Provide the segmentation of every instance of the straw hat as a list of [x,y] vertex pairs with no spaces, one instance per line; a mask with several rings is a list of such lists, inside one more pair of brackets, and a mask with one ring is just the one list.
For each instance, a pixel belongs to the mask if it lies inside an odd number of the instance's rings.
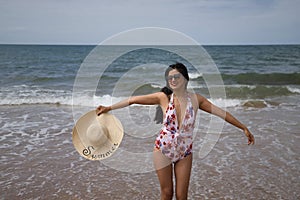
[[123,129],[122,125],[118,119],[113,115],[108,113],[104,113],[97,117],[96,111],[93,110],[83,115],[78,121],[73,129],[73,134],[72,136],[73,140],[73,144],[79,154],[88,159],[93,160],[99,160],[107,158],[111,156],[116,150],[120,144],[122,140],[123,136]]

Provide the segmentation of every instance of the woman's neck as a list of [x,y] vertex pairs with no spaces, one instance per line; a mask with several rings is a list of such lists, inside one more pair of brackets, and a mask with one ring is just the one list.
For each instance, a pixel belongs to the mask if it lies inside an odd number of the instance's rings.
[[187,92],[187,89],[186,88],[182,88],[184,89],[173,90],[173,92],[176,96],[177,98],[181,98],[186,96]]

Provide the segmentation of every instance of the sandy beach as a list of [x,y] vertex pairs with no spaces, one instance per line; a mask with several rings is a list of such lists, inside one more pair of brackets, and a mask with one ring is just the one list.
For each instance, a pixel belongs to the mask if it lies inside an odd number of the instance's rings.
[[[99,161],[89,161],[81,157],[73,147],[71,134],[74,123],[72,116],[72,110],[71,106],[43,105],[24,105],[20,106],[1,106],[0,122],[1,140],[1,199],[117,199],[159,199],[159,183],[154,171],[143,173],[129,173],[113,169]],[[249,126],[256,138],[256,144],[252,146],[247,146],[246,138],[243,133],[230,125],[226,124],[222,133],[217,143],[209,154],[204,158],[199,158],[199,151],[204,142],[202,133],[196,136],[194,144],[194,158],[189,193],[189,199],[299,199],[300,178],[299,157],[300,148],[298,144],[300,140],[299,132],[300,128],[299,121],[299,109],[288,109],[278,106],[270,108],[232,108],[228,110]],[[126,148],[130,151],[134,151],[132,146],[135,139],[125,133],[121,147]],[[150,137],[142,143],[134,143],[142,148],[153,145]],[[204,125],[209,115],[201,113],[200,119]],[[204,126],[197,131],[206,131]],[[126,120],[121,118],[122,124]]]

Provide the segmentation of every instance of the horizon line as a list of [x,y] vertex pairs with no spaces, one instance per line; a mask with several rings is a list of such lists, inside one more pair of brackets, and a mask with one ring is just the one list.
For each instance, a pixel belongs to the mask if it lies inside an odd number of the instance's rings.
[[[92,43],[0,43],[0,45],[18,45],[23,46],[21,45],[27,46],[25,45],[31,46],[29,45],[42,46],[96,46],[100,45],[105,46],[131,46],[129,45],[121,45],[123,44],[117,45],[119,44],[113,45],[107,45]],[[279,45],[277,46],[284,45],[300,45],[300,43],[224,43],[220,44],[216,43],[208,43],[204,44],[200,44],[200,46],[266,46]],[[131,44],[134,46],[166,46],[164,45],[150,45],[144,44],[146,45],[135,44]],[[192,46],[194,45],[184,45],[177,44],[173,46]],[[165,45],[167,46],[171,46],[173,45]]]

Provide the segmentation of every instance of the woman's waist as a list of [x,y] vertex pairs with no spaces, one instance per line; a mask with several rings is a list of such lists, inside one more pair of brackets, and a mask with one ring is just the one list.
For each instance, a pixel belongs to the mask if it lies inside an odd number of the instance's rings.
[[193,130],[195,129],[185,130],[175,130],[163,128],[164,129],[161,129],[158,135],[158,136],[167,137],[175,138],[176,137],[185,137],[192,138],[193,136]]

